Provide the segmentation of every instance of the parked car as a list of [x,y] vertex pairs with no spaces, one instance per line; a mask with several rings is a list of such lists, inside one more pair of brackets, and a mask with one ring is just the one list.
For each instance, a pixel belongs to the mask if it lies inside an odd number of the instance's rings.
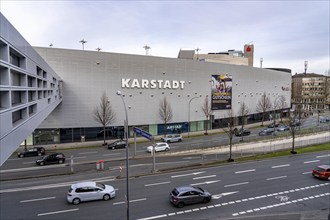
[[169,143],[176,142],[181,142],[183,139],[181,135],[179,134],[169,134],[171,135],[166,135],[166,137],[163,137],[162,136],[161,141]]
[[289,126],[285,125],[279,125],[277,129],[276,130],[280,132],[284,131],[288,131],[290,129]]
[[147,152],[151,153],[152,151],[153,153],[153,147],[155,147],[155,152],[163,151],[167,151],[171,149],[170,148],[168,144],[169,143],[163,142],[159,143],[156,143],[152,146],[147,147]]
[[251,131],[245,129],[239,128],[241,129],[236,129],[234,132],[235,136],[246,136],[251,134]]
[[320,117],[319,120],[320,123],[326,123],[330,121],[330,119],[327,117]]
[[290,126],[295,127],[296,126],[300,126],[301,124],[300,120],[298,119],[293,120],[295,121],[290,121]]
[[126,146],[126,140],[120,140],[116,141],[108,145],[108,149],[114,149],[125,148]]
[[36,161],[36,164],[41,166],[49,164],[54,164],[56,163],[61,164],[65,162],[65,155],[62,153],[55,153],[47,155],[46,155]]
[[207,203],[211,201],[212,195],[208,192],[199,187],[189,186],[180,186],[182,187],[177,187],[172,190],[169,197],[170,202],[174,205],[180,208],[184,207],[186,205],[198,203]]
[[330,178],[330,165],[320,165],[313,169],[312,174],[314,177],[327,180],[328,179]]
[[71,185],[71,186],[68,192],[67,197],[67,202],[76,205],[80,203],[80,202],[96,200],[106,200],[106,201],[115,197],[116,195],[115,189],[111,186],[96,182],[82,182]]
[[45,154],[45,148],[43,147],[35,147],[31,148],[26,150],[27,151],[18,152],[18,157],[23,158],[23,157],[36,156],[41,156]]
[[[274,123],[273,123],[269,125],[268,124],[268,128],[274,128]],[[276,128],[280,125],[278,123],[275,123],[275,128]]]
[[273,128],[268,128],[266,129],[265,129],[259,132],[259,135],[262,136],[269,135],[273,134],[274,130]]

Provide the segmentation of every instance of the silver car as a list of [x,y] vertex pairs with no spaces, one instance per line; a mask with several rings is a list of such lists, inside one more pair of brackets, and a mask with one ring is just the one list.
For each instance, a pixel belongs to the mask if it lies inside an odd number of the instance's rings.
[[183,139],[181,135],[179,134],[169,134],[171,135],[166,135],[166,136],[161,138],[161,141],[169,143],[176,142],[181,142]]
[[100,183],[94,182],[82,182],[75,184],[71,185],[71,187],[68,192],[67,197],[67,202],[71,203],[75,205],[79,204],[80,202],[96,200],[108,200],[115,197],[116,195],[115,189],[111,186]]
[[184,207],[185,205],[199,203],[207,203],[211,201],[212,195],[208,192],[199,187],[189,186],[180,186],[182,187],[177,187],[172,190],[169,197],[170,202],[174,205],[180,208]]
[[152,146],[147,147],[147,152],[151,153],[152,151],[153,153],[153,148],[155,148],[155,152],[163,151],[167,151],[171,149],[170,148],[169,146],[166,142],[162,142],[160,143],[156,143]]

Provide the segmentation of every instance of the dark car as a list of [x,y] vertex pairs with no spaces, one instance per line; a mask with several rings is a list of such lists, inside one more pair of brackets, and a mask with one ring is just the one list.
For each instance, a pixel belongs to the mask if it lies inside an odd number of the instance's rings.
[[65,162],[65,155],[62,153],[55,153],[47,155],[46,155],[36,161],[36,164],[39,165],[44,166],[42,165],[50,164],[54,164],[56,163],[61,164]]
[[174,205],[180,208],[184,207],[186,205],[197,203],[207,203],[211,201],[212,195],[208,192],[199,187],[189,186],[180,186],[182,187],[177,187],[172,190],[169,197],[170,202]]
[[116,141],[108,145],[108,149],[112,149],[125,148],[126,146],[126,141],[124,140],[118,140],[120,141]]
[[276,129],[279,125],[278,123],[275,123],[275,126],[274,123],[273,123],[269,125],[268,124],[268,128],[274,128],[274,125]]
[[17,154],[20,158],[32,156],[41,156],[45,154],[45,148],[43,147],[34,147],[32,148],[25,150],[27,151],[20,152]]
[[236,129],[234,133],[236,137],[237,136],[246,136],[251,134],[251,131],[244,129],[240,128],[242,129]]
[[301,124],[300,120],[296,119],[291,121],[290,120],[290,125],[291,127],[300,126]]
[[259,132],[260,137],[261,136],[264,136],[273,134],[274,130],[275,129],[270,128],[266,128],[268,129],[265,129]]
[[277,129],[276,130],[280,132],[285,131],[286,131],[290,130],[289,126],[285,125],[279,125]]
[[312,174],[314,177],[327,180],[328,178],[329,180],[330,174],[330,165],[320,165],[313,169]]

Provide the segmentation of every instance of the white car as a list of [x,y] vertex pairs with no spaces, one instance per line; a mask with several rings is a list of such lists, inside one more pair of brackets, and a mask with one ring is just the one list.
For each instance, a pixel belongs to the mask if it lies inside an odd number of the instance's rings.
[[68,192],[67,197],[67,202],[76,205],[80,203],[80,202],[96,200],[108,200],[115,197],[116,195],[115,189],[111,186],[100,183],[94,182],[82,182],[75,184],[71,185],[71,187]]
[[161,141],[169,143],[172,142],[181,142],[183,139],[181,135],[179,134],[169,134],[171,135],[166,135],[166,136],[161,138]]
[[166,151],[170,150],[170,148],[168,144],[169,143],[163,142],[159,143],[156,143],[152,146],[147,147],[147,152],[151,153],[152,151],[153,153],[153,147],[155,148],[155,152],[162,151]]

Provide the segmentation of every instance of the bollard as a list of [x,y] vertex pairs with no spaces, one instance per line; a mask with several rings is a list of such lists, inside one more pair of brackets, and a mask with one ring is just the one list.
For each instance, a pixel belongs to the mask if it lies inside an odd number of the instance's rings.
[[96,162],[96,170],[99,170],[100,168],[100,163],[98,162]]
[[103,160],[98,161],[100,162],[100,169],[103,170],[104,170],[104,162],[106,161]]

